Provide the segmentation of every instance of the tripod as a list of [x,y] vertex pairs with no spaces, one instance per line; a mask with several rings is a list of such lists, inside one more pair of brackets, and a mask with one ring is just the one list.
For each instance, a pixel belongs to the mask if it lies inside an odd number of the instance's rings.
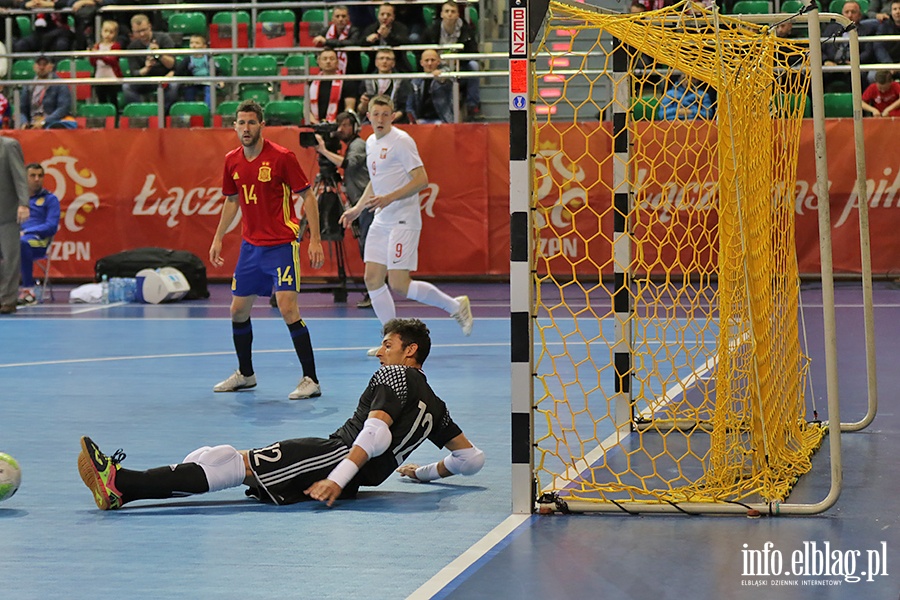
[[[332,285],[301,286],[301,292],[332,292],[335,302],[346,303],[349,291],[355,291],[366,292],[365,286],[348,286],[346,268],[346,260],[344,244],[344,229],[339,223],[340,216],[350,205],[340,178],[336,173],[324,175],[320,172],[316,177],[313,188],[313,194],[317,199],[322,242],[329,242],[337,267],[337,282]],[[301,237],[307,225],[305,215],[301,223]]]

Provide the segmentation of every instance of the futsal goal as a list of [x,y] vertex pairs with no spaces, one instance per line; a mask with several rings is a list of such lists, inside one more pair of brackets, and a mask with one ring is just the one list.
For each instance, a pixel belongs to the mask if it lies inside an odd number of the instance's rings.
[[[773,27],[728,17],[692,1],[640,14],[612,14],[583,4],[552,1],[547,10],[515,0],[510,7],[511,265],[513,412],[512,422],[514,511],[792,512],[787,498],[830,429],[819,419],[808,390],[809,362],[802,340],[799,278],[794,239],[794,201],[799,140],[811,85],[821,93],[821,72],[811,78],[809,42],[779,38]],[[839,492],[839,427],[831,427],[832,484],[828,499],[795,510],[812,513],[828,507]],[[822,259],[826,305],[831,288],[830,241],[823,238]],[[829,379],[828,419],[839,418],[834,380]],[[833,306],[825,306],[825,330],[833,329]]]

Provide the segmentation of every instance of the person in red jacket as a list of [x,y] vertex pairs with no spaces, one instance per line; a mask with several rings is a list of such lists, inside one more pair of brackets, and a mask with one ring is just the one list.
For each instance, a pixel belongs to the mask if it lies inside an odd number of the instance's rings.
[[[118,22],[111,20],[105,20],[101,26],[101,40],[93,46],[92,50],[99,53],[98,55],[89,57],[90,62],[95,69],[94,78],[108,78],[113,77],[122,78],[123,74],[117,57],[102,54],[103,52],[121,50],[121,44],[117,41],[119,29]],[[94,89],[97,100],[101,103],[110,103],[116,106],[118,94],[121,90],[121,85],[96,85]]]

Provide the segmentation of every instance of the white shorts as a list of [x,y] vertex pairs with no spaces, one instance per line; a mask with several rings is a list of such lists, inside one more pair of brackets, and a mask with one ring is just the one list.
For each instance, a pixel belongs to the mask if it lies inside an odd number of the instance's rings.
[[402,270],[415,271],[417,267],[418,244],[421,230],[396,226],[386,226],[373,223],[370,227],[366,237],[364,261],[385,265],[388,270]]

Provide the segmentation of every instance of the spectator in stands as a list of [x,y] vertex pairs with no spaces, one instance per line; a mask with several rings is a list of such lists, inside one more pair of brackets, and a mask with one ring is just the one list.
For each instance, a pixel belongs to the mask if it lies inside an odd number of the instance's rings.
[[[377,95],[382,95],[390,97],[394,105],[393,123],[408,123],[405,111],[410,88],[409,80],[381,78],[363,80],[360,86],[360,96],[357,105],[357,111],[359,115],[367,114],[368,110],[369,100]],[[395,55],[393,50],[385,48],[378,51],[375,59],[376,75],[388,75],[395,72]]]
[[[103,4],[103,0],[67,0],[67,3],[72,10],[71,18],[74,23],[74,35],[73,50],[85,50],[91,47],[95,38],[95,32],[94,27],[96,14],[98,10]],[[113,4],[115,0],[107,0],[107,3]]]
[[345,74],[363,74],[359,52],[346,52],[338,49],[348,46],[361,46],[361,33],[358,27],[354,26],[350,21],[348,7],[339,5],[332,8],[331,21],[327,28],[323,26],[324,31],[317,31],[313,41],[318,46],[328,46],[337,49],[338,71]]
[[[900,41],[890,41],[888,42],[876,42],[874,45],[874,50],[877,62],[881,63],[890,64],[900,63]],[[900,0],[893,0],[890,5],[890,17],[879,24],[877,32],[878,35],[900,35]]]
[[699,81],[684,74],[675,84],[667,88],[658,108],[658,118],[665,120],[682,120],[707,119],[712,116],[712,102],[705,85]]
[[[136,14],[131,18],[132,40],[126,49],[133,50],[154,50],[175,48],[175,44],[167,33],[153,31],[149,18],[143,14]],[[128,58],[131,77],[164,77],[171,73],[175,65],[175,56],[167,54],[152,54],[144,56],[133,56]],[[156,100],[157,84],[138,84],[126,83],[123,87],[126,104],[130,103]],[[178,86],[173,83],[165,84],[164,95],[165,112],[178,99]]]
[[[122,70],[117,56],[110,56],[102,53],[121,49],[121,45],[118,40],[119,26],[115,20],[104,20],[101,26],[101,40],[93,46],[92,50],[99,55],[89,57],[89,61],[95,67],[94,78],[108,78],[112,77],[123,78]],[[98,102],[116,105],[118,94],[121,89],[121,85],[97,85],[93,88]]]
[[[822,47],[823,64],[827,66],[850,65],[850,57],[849,44],[838,41],[824,43]],[[843,4],[842,15],[851,20],[854,24],[859,36],[873,35],[876,31],[876,25],[874,21],[862,21],[863,14],[859,4],[853,0],[849,0]],[[826,91],[835,91],[840,88],[850,91],[850,73],[826,73],[823,78],[825,83]],[[874,44],[870,43],[859,43],[860,65],[872,64],[875,59]],[[822,37],[829,38],[848,38],[849,36],[843,25],[836,23],[831,23],[823,30]],[[866,74],[862,74],[864,83]]]
[[4,86],[0,85],[0,128],[5,129],[9,129],[13,127],[13,123],[12,106],[4,92]]
[[414,3],[398,3],[394,8],[396,20],[405,25],[409,32],[409,44],[419,44],[423,43],[426,26],[424,13],[422,4]]
[[[199,34],[191,34],[189,41],[189,47],[202,52],[181,57],[175,65],[174,72],[175,76],[191,77],[209,77],[211,72],[212,56],[201,51],[209,48],[205,35]],[[199,101],[211,106],[211,86],[209,82],[184,85],[179,86],[182,98],[186,101]],[[224,89],[224,84],[219,82],[216,87]]]
[[[38,12],[34,16],[32,33],[13,42],[13,52],[64,52],[72,50],[75,36],[68,24],[68,15],[58,12]],[[24,8],[35,10],[45,10],[50,11],[67,8],[70,0],[27,0],[24,4]]]
[[[441,17],[440,22],[436,22],[426,31],[425,43],[438,45],[463,44],[462,53],[475,53],[479,51],[475,30],[461,18],[457,3],[453,0],[446,0],[441,7]],[[464,89],[467,109],[467,115],[470,120],[481,118],[480,93],[480,86],[478,78],[467,78],[461,81],[460,87]],[[461,61],[460,67],[464,70],[475,72],[480,70],[477,60]]]
[[36,76],[34,84],[23,86],[20,96],[20,102],[23,120],[22,127],[28,129],[75,127],[75,122],[71,114],[72,101],[69,87],[65,85],[45,85],[46,80],[59,79],[55,71],[55,64],[47,56],[39,56],[35,61],[33,67]]
[[900,83],[893,80],[890,71],[876,71],[875,82],[868,86],[862,95],[862,109],[877,117],[900,116]]
[[410,93],[407,102],[407,111],[410,122],[423,124],[438,123],[454,123],[452,91],[452,80],[440,78],[442,65],[440,56],[437,50],[430,49],[423,51],[420,62],[426,77],[412,80]]
[[877,19],[879,22],[883,22],[891,18],[890,11],[891,5],[891,1],[875,0],[870,0],[868,10],[866,16],[870,19]]
[[[339,113],[346,111],[354,111],[357,102],[352,81],[345,82],[340,79],[332,80],[313,80],[307,87],[307,92],[304,104],[305,118],[306,123],[313,124],[324,122],[334,123]],[[337,54],[333,48],[327,47],[318,53],[317,62],[322,76],[334,76],[339,75]]]
[[[388,3],[384,3],[378,9],[378,21],[369,25],[362,33],[362,44],[369,46],[388,46],[392,47],[405,45],[410,43],[408,29],[404,24],[396,21],[394,7]],[[402,72],[409,72],[413,70],[402,52],[396,63],[397,69]],[[370,68],[371,72],[378,70]]]
[[30,163],[26,167],[30,215],[20,226],[21,280],[21,286],[18,298],[18,304],[33,304],[37,301],[34,293],[35,281],[33,274],[33,261],[45,257],[49,249],[50,238],[57,232],[61,213],[59,199],[44,187],[44,169],[40,163]]

